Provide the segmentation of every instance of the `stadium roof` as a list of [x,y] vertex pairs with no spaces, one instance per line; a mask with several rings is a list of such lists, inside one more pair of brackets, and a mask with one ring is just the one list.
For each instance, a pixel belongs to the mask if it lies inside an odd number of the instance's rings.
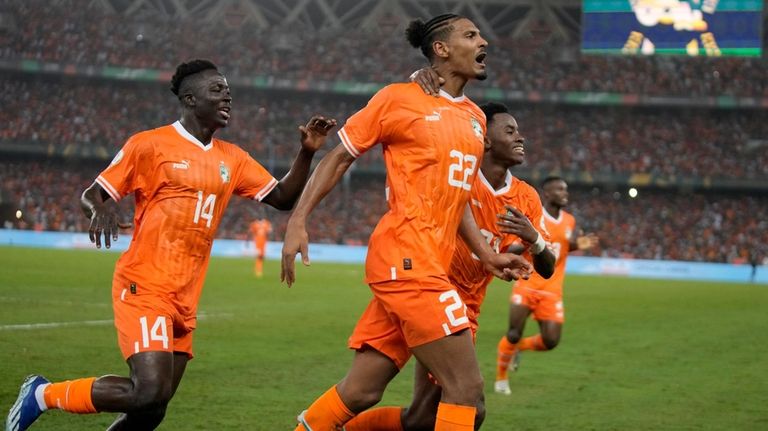
[[343,0],[92,0],[93,4],[100,5],[110,12],[134,16],[161,16],[209,21],[222,21],[234,26],[251,25],[263,29],[273,27],[289,27],[311,31],[340,30],[348,28],[371,27],[403,22],[416,17],[425,18],[447,12],[452,12],[470,16],[486,35],[492,39],[502,36],[525,37],[531,35],[538,37],[554,36],[561,39],[578,37],[581,0]]

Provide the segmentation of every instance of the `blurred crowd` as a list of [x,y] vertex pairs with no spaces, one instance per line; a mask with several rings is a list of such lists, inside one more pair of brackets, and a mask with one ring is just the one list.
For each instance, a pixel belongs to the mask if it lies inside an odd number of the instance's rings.
[[[128,17],[106,12],[95,2],[84,0],[63,0],[56,3],[43,0],[30,0],[22,2],[4,2],[2,11],[10,24],[0,27],[0,60],[31,60],[88,66],[118,66],[172,70],[181,61],[195,57],[213,59],[231,76],[266,75],[300,81],[319,80],[385,83],[400,80],[425,63],[418,51],[409,46],[402,35],[404,23],[380,26],[363,30],[345,28],[339,31],[299,32],[292,28],[262,30],[245,25],[236,29],[219,22],[166,19],[156,15],[139,14]],[[488,61],[490,79],[479,85],[510,90],[545,92],[554,91],[572,91],[609,92],[669,96],[731,96],[768,97],[768,68],[764,59],[594,56],[581,55],[577,46],[553,42],[540,45],[527,41],[501,39],[490,45]],[[205,38],[191,36],[205,33]]]
[[[582,190],[572,187],[568,210],[576,216],[579,229],[600,235],[600,247],[587,253],[591,255],[628,258],[747,263],[753,255],[760,262],[768,265],[768,220],[757,215],[768,214],[768,195],[725,195],[643,190],[633,199],[619,192],[598,189]],[[6,228],[83,232],[87,230],[88,223],[79,207],[79,195],[98,173],[102,166],[67,166],[63,163],[17,162],[2,162],[0,166],[0,204],[12,207],[3,221]],[[365,245],[379,218],[386,210],[383,180],[380,176],[355,175],[342,182],[314,211],[308,224],[308,232],[312,242],[354,245]],[[255,219],[268,217],[275,228],[270,240],[279,241],[283,238],[288,215],[245,199],[231,200],[216,237],[248,240],[248,224]],[[132,216],[132,198],[127,198],[120,205],[122,220],[129,220]],[[15,219],[12,209],[18,207],[22,212],[23,218]]]
[[[768,127],[763,110],[666,110],[641,108],[571,107],[560,105],[511,106],[511,110],[518,120],[522,134],[527,138],[528,165],[543,169],[597,173],[647,173],[666,177],[683,176],[741,179],[768,179]],[[13,109],[0,109],[0,145],[18,144],[42,148],[57,147],[67,154],[110,158],[129,136],[141,130],[172,123],[179,117],[178,102],[167,88],[157,85],[120,84],[90,80],[29,80],[8,76],[0,82],[0,103]],[[367,99],[358,97],[338,97],[234,89],[233,116],[230,124],[219,136],[240,145],[266,165],[285,164],[292,159],[299,145],[298,127],[316,113],[337,118],[341,123],[364,104]],[[381,167],[381,151],[377,149],[364,156],[357,165]]]

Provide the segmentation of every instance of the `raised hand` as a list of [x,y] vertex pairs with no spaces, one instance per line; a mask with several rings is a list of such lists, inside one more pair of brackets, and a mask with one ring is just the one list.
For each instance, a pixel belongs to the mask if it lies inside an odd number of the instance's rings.
[[499,220],[496,224],[498,225],[502,233],[513,234],[519,237],[524,241],[528,243],[534,243],[537,239],[539,234],[526,216],[519,210],[509,205],[505,205],[507,212],[504,214],[498,214],[497,217]]
[[427,95],[439,96],[440,87],[446,82],[443,78],[439,76],[435,70],[430,67],[426,67],[416,71],[410,76],[410,80],[418,84]]
[[591,248],[596,247],[599,243],[599,237],[593,233],[588,234],[577,237],[576,242],[578,250],[587,250]]
[[337,121],[332,118],[328,118],[321,116],[313,116],[306,125],[298,127],[301,133],[301,144],[303,149],[314,153],[321,148],[325,141],[328,133],[331,129],[337,125]]

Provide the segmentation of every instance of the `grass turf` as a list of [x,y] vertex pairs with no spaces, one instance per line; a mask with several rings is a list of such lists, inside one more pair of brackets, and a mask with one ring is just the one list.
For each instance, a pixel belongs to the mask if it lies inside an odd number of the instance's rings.
[[[519,372],[511,375],[512,397],[492,393],[496,342],[505,329],[509,288],[497,280],[489,289],[478,338],[478,356],[486,382],[487,430],[681,430],[768,429],[768,394],[765,377],[768,354],[768,286],[568,276],[566,283],[566,322],[561,346],[549,353],[525,352]],[[296,414],[343,376],[353,356],[344,343],[371,295],[362,282],[362,265],[317,264],[298,271],[298,282],[291,290],[279,284],[279,263],[267,261],[264,280],[252,277],[252,261],[244,259],[213,259],[200,308],[204,315],[195,334],[196,359],[191,362],[160,430],[292,430]],[[29,373],[40,373],[53,380],[128,372],[116,344],[111,319],[110,291],[111,273],[118,254],[93,251],[67,251],[0,247],[0,407],[10,408],[22,379]],[[32,430],[103,429],[112,421],[112,414],[78,416],[53,411],[42,416]],[[410,401],[412,369],[410,365],[391,384],[381,405],[404,405]],[[68,322],[72,325],[23,330],[13,325]],[[528,333],[535,331],[536,322],[529,322]]]

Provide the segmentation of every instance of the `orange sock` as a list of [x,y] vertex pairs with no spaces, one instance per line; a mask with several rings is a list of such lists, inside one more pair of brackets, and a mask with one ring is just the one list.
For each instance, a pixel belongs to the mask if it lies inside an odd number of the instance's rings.
[[49,384],[44,390],[43,395],[45,403],[48,408],[57,408],[68,412],[81,414],[97,412],[93,404],[91,390],[96,377],[92,377]]
[[344,425],[344,431],[403,431],[401,419],[403,407],[381,407],[362,412]]
[[263,258],[260,257],[256,259],[255,268],[255,273],[258,277],[263,275]]
[[524,338],[518,342],[517,347],[520,351],[527,350],[532,350],[537,351],[548,350],[540,334],[529,337]]
[[509,342],[506,336],[503,335],[497,346],[497,359],[496,380],[506,380],[508,376],[508,369],[510,361],[516,350],[516,345]]
[[[339,395],[334,385],[314,402],[304,414],[303,423],[299,423],[295,431],[309,431],[310,429],[315,431],[336,430],[355,416],[344,404]],[[304,424],[308,425],[305,428]]]
[[435,431],[474,431],[474,422],[476,411],[475,407],[451,404],[440,402],[438,409],[436,418]]

